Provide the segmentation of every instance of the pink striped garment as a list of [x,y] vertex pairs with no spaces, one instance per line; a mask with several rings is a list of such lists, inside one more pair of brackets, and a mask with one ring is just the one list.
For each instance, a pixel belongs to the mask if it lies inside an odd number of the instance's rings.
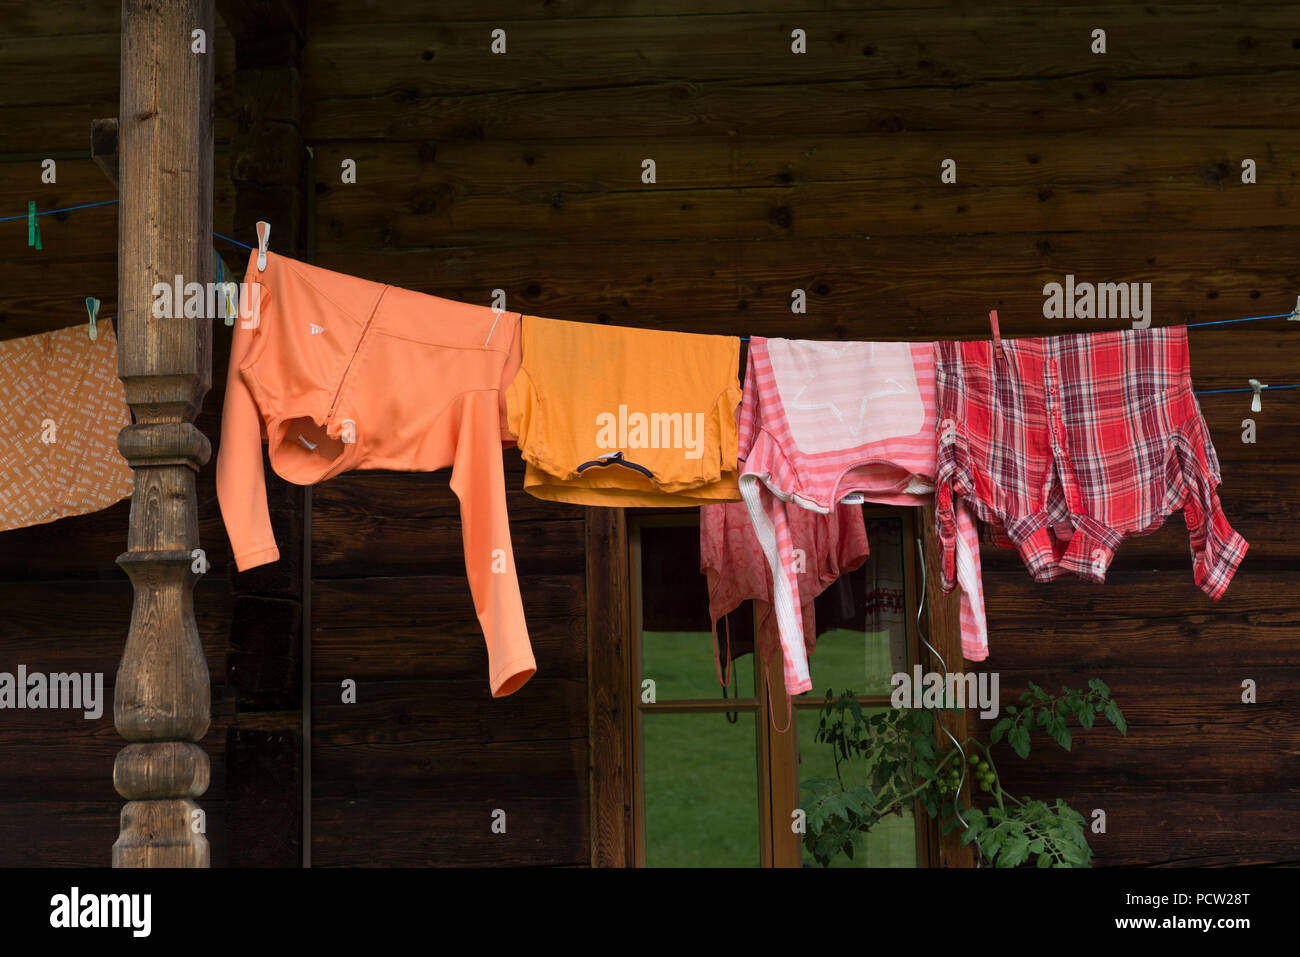
[[[836,504],[869,502],[905,506],[929,505],[933,497],[937,450],[934,343],[880,342],[827,342],[754,337],[750,340],[744,393],[739,412],[740,489],[757,538],[770,568],[787,691],[796,695],[812,688],[804,646],[800,592],[789,508],[793,506],[828,514]],[[962,588],[961,619],[963,653],[969,660],[987,658],[987,636],[979,571],[978,535],[974,521],[967,519],[959,525],[956,570]]]

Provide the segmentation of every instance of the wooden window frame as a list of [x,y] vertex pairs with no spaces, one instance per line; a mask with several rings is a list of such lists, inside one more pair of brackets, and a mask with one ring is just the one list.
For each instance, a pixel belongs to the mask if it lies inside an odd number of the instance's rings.
[[[589,753],[588,770],[591,866],[643,866],[645,857],[640,805],[643,789],[639,702],[634,656],[640,651],[635,637],[639,626],[639,555],[623,508],[590,508],[586,510]],[[954,671],[965,666],[961,651],[957,592],[943,596],[939,583],[932,510],[920,508],[904,511],[904,559],[910,572],[905,578],[909,651],[925,671],[940,670],[939,662],[915,633],[917,602],[922,599],[915,544],[918,529],[924,552],[924,632],[934,649]],[[970,847],[961,847],[958,832],[940,836],[936,823],[917,809],[918,863],[922,866],[974,866]],[[729,700],[724,710],[754,712],[759,717],[759,777],[767,782],[774,735],[767,721],[767,689],[770,683],[775,695],[770,707],[778,714],[785,710],[783,681],[762,682],[756,670],[755,698]],[[770,838],[778,829],[761,826],[760,864],[764,866],[802,866],[802,855],[796,835],[787,840]],[[669,511],[657,514],[637,513],[636,522],[639,526],[683,524],[683,512]],[[969,711],[945,717],[944,722],[959,740],[967,736]],[[649,707],[662,711],[716,710],[684,702],[665,701]],[[775,795],[767,788],[759,794],[760,825],[769,820]],[[792,773],[773,780],[773,788],[798,788]],[[900,510],[868,507],[883,514],[898,515]],[[821,705],[811,701],[799,710],[813,710]]]

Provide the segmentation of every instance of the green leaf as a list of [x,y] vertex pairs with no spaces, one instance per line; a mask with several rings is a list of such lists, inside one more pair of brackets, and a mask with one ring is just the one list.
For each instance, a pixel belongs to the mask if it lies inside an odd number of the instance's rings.
[[989,736],[990,744],[997,744],[1001,739],[1007,729],[1011,727],[1012,723],[1011,719],[1007,718],[1002,718],[990,729]]
[[1052,726],[1050,730],[1053,738],[1064,750],[1070,751],[1072,741],[1071,734],[1063,719],[1058,719]]
[[1028,855],[1029,842],[1021,832],[1014,835],[1008,839],[1004,846],[999,863],[1002,867],[1016,867],[1025,861]]
[[1030,752],[1030,736],[1028,730],[1022,726],[1017,726],[1012,730],[1008,736],[1008,742],[1018,756],[1023,759],[1027,758]]
[[1119,730],[1121,734],[1126,736],[1127,730],[1127,723],[1118,705],[1113,701],[1108,701],[1105,707],[1105,714],[1109,721]]

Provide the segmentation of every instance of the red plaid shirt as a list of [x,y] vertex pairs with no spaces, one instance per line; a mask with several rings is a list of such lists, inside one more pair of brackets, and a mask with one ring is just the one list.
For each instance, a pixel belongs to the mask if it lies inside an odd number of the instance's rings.
[[1222,596],[1249,546],[1227,523],[1216,492],[1222,477],[1208,430],[1192,391],[1185,326],[1044,338],[937,343],[937,397],[940,417],[936,499],[945,591],[954,585],[955,512],[965,509],[992,526],[998,543],[1017,548],[1034,579],[1044,582],[1070,573],[1100,583],[1124,536],[1154,532],[1168,516],[1182,508],[1189,532],[1196,584],[1215,600]]

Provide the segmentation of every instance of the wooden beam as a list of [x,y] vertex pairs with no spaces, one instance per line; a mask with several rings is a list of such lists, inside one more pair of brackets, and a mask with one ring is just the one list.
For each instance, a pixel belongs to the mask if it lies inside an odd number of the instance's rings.
[[[114,769],[114,787],[126,801],[113,854],[114,867],[207,867],[210,857],[203,816],[195,801],[209,786],[209,758],[197,743],[207,732],[210,719],[210,678],[196,627],[192,601],[199,544],[195,475],[211,454],[208,440],[192,423],[211,384],[211,320],[154,318],[151,293],[156,282],[212,282],[213,90],[213,0],[176,0],[164,4],[123,0],[121,30],[119,272],[119,372],[136,422],[119,433],[119,448],[135,472],[127,551],[117,558],[135,588],[129,631],[115,686],[115,728],[130,743],[119,752]],[[209,53],[191,53],[192,31],[205,30]]]
[[[939,656],[932,653],[922,645],[920,657],[924,670],[939,673],[964,671],[966,664],[961,647],[960,622],[960,592],[956,588],[948,595],[943,595],[933,507],[921,508],[920,535],[922,541],[926,588],[924,596],[929,641]],[[961,833],[959,829],[939,838],[937,845],[933,847],[931,864],[943,867],[974,867],[973,847],[960,844]],[[968,706],[959,714],[944,713],[938,720],[960,741],[964,741],[975,725]],[[968,777],[961,793],[963,801],[969,802],[972,788]],[[937,735],[941,750],[947,750],[952,745],[940,731]]]
[[[116,117],[92,120],[92,140],[91,158],[120,193],[119,154],[119,123]],[[222,269],[222,275],[231,278],[226,281],[238,281],[238,275],[231,271],[229,264],[214,250],[214,254]]]
[[120,189],[119,172],[119,126],[117,117],[92,120],[91,155],[95,163],[105,174],[116,189]]
[[591,863],[594,867],[623,867],[631,864],[632,846],[631,782],[632,710],[630,699],[630,579],[626,525],[623,509],[598,507],[586,509],[587,551],[587,580],[589,776]]

